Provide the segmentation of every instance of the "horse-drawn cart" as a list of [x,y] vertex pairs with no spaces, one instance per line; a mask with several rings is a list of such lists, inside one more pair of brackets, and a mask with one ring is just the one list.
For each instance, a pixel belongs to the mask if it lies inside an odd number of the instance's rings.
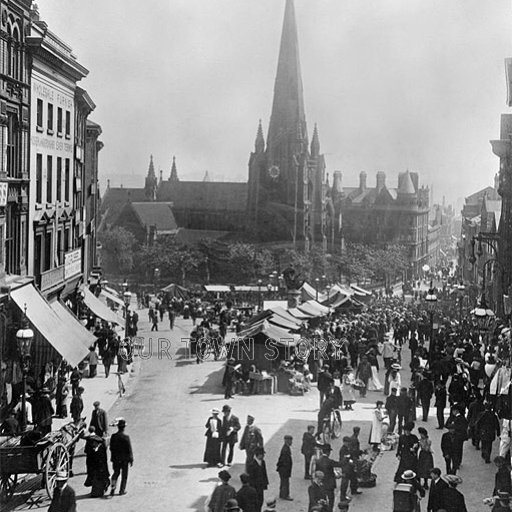
[[9,438],[0,444],[0,491],[2,499],[10,499],[13,495],[18,482],[18,475],[35,474],[42,474],[43,483],[49,497],[52,498],[55,485],[56,472],[64,472],[69,473],[72,458],[74,454],[75,445],[85,430],[85,422],[79,424],[69,423],[57,431],[48,434],[36,442],[30,442],[30,436],[19,436]]

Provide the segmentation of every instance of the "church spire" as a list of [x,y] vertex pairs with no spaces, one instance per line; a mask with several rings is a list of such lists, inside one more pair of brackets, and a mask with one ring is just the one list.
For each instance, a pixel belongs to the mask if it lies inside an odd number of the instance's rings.
[[147,177],[150,178],[156,178],[155,172],[154,170],[153,155],[150,155],[150,162],[149,164]]
[[276,78],[274,88],[274,97],[267,141],[267,147],[272,161],[280,152],[278,147],[289,142],[307,141],[307,134],[299,53],[298,38],[294,4],[294,0],[286,0],[286,4],[284,18]]
[[320,155],[320,146],[318,132],[317,126],[315,123],[314,129],[313,136],[311,144],[311,155],[312,157],[316,157]]
[[176,162],[176,158],[174,155],[173,158],[170,176],[169,181],[179,181],[177,170]]
[[264,152],[265,147],[265,143],[263,134],[262,125],[261,119],[260,118],[259,123],[255,144],[255,151],[256,153],[260,153]]

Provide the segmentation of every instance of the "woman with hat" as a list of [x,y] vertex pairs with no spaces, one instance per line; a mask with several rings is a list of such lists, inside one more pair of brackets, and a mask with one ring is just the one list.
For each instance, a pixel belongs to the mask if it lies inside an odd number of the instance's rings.
[[208,419],[205,425],[206,430],[205,435],[207,439],[203,461],[207,463],[209,467],[217,465],[217,466],[222,467],[221,456],[221,432],[222,424],[219,415],[220,411],[216,408],[211,409],[211,415]]
[[424,479],[424,488],[428,490],[428,480],[430,477],[431,470],[434,466],[433,456],[431,444],[431,440],[429,438],[427,430],[421,426],[418,430],[420,436],[419,443],[418,466],[418,479]]
[[463,494],[455,488],[462,482],[462,478],[456,475],[446,475],[442,478],[448,483],[448,487],[444,490],[442,499],[443,505],[443,509],[447,512],[467,512],[465,501]]
[[380,445],[382,441],[383,433],[383,428],[384,420],[388,417],[384,409],[383,410],[384,402],[380,401],[376,401],[376,407],[373,412],[373,416],[371,429],[370,436],[370,443],[375,451],[378,451]]
[[353,367],[349,365],[343,369],[342,384],[341,389],[343,397],[343,401],[345,410],[353,410],[353,406],[356,402],[353,385],[355,382],[354,372]]

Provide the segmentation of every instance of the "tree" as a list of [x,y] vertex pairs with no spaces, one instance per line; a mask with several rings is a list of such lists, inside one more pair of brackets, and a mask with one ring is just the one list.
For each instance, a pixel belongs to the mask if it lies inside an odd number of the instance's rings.
[[123,274],[128,273],[134,268],[134,252],[137,247],[137,242],[133,234],[122,227],[114,227],[100,233],[98,238],[102,246],[101,253],[101,257],[106,270],[114,274]]

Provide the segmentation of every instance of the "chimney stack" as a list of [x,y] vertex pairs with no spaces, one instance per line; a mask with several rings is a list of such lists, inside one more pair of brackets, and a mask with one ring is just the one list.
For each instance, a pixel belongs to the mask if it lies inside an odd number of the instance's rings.
[[381,193],[382,189],[386,188],[386,176],[385,172],[381,171],[378,171],[376,177],[376,183],[377,193]]
[[360,174],[360,183],[359,188],[361,192],[364,192],[366,190],[367,184],[367,173],[364,171],[363,170]]
[[340,194],[343,192],[342,183],[342,172],[340,171],[334,171],[333,176],[333,187],[332,189],[334,194]]

